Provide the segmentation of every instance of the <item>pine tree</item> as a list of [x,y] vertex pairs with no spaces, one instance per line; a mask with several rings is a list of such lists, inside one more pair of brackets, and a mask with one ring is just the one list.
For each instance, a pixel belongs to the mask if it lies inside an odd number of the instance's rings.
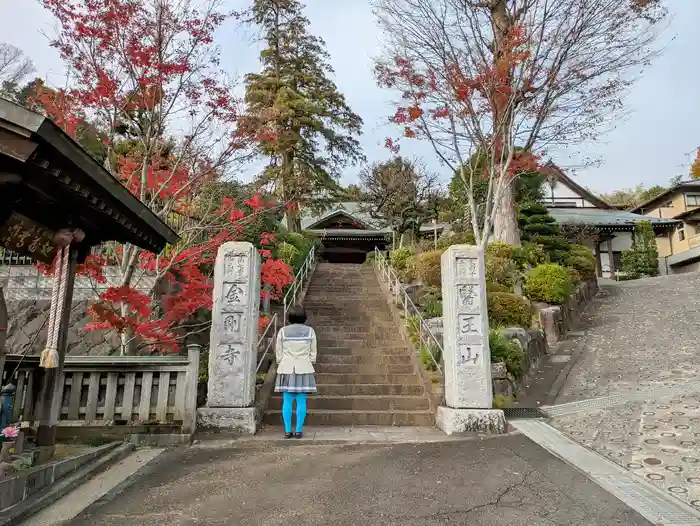
[[353,112],[333,81],[329,78],[333,73],[324,41],[308,32],[310,22],[303,14],[303,4],[296,0],[255,0],[250,21],[261,28],[266,46],[261,52],[262,71],[258,74],[249,74],[246,78],[246,101],[249,126],[268,127],[271,132],[260,141],[259,152],[269,158],[268,167],[261,176],[260,184],[270,184],[282,200],[288,204],[288,230],[300,231],[298,211],[300,205],[319,205],[342,190],[337,182],[341,168],[364,160],[357,137],[361,134],[362,119]]

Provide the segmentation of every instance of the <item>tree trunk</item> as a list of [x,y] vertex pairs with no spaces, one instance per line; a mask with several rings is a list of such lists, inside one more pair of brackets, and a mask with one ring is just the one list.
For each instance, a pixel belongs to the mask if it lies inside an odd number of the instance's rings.
[[516,246],[521,246],[519,227],[517,217],[516,192],[515,193],[514,182],[510,182],[504,190],[500,201],[497,205],[496,215],[494,221],[494,240]]
[[287,211],[287,230],[291,233],[299,233],[301,230],[301,225],[299,215],[298,207],[298,203],[295,203],[296,207],[290,207]]

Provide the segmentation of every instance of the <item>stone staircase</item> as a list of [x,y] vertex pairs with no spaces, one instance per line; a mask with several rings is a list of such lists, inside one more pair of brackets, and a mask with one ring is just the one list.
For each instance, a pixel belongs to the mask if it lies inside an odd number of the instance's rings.
[[[304,301],[311,326],[315,329],[318,340],[317,375],[318,393],[310,396],[307,402],[307,425],[329,425],[434,426],[434,412],[414,362],[412,349],[402,340],[373,270],[369,265],[319,263]],[[281,395],[276,394],[271,398],[264,422],[278,426],[281,422]]]

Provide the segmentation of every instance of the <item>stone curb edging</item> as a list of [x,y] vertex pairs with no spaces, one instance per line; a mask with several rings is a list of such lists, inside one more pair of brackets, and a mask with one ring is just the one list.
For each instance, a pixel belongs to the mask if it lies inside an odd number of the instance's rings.
[[106,468],[129,455],[136,447],[131,443],[121,443],[102,456],[92,463],[87,463],[71,474],[58,480],[52,485],[47,487],[45,491],[41,491],[0,513],[0,525],[15,524],[30,517],[46,507],[52,504]]

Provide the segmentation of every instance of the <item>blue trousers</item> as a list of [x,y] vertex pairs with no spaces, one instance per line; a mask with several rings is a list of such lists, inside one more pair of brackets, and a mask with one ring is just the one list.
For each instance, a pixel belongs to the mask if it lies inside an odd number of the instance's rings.
[[282,414],[285,430],[288,433],[292,432],[292,423],[293,405],[295,399],[296,401],[296,432],[300,433],[302,430],[307,410],[307,406],[306,401],[307,397],[306,393],[297,393],[283,392],[283,397]]

